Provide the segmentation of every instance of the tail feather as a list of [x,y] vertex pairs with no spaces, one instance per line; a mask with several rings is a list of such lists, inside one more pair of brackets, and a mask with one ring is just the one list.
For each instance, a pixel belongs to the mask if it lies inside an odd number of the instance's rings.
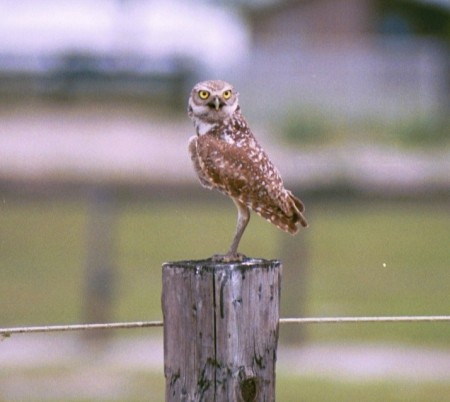
[[305,207],[302,201],[295,196],[293,195],[291,191],[288,191],[289,198],[294,204],[294,208],[293,218],[296,224],[298,222],[304,227],[308,227],[308,224],[306,219],[303,214],[304,210],[305,212]]
[[305,227],[309,226],[303,214],[305,210],[304,204],[288,190],[284,205],[269,205],[253,204],[249,205],[256,213],[270,222],[282,230],[290,233],[291,234],[296,234],[299,229],[299,225]]
[[287,192],[290,198],[291,198],[299,212],[303,212],[305,211],[305,207],[302,201],[295,196],[293,194],[291,191],[287,190]]

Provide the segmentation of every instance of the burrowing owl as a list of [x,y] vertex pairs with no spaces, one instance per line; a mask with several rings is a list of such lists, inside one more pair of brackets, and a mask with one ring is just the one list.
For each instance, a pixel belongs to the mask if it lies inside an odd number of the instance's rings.
[[189,150],[193,164],[202,185],[210,189],[214,188],[231,197],[238,210],[238,215],[236,232],[229,250],[226,255],[214,256],[217,261],[233,261],[240,260],[244,257],[237,252],[240,240],[250,218],[250,208],[258,214],[284,231],[294,234],[298,232],[300,226],[307,227],[307,222],[303,214],[305,205],[289,191],[285,189],[279,173],[255,138],[241,112],[238,102],[238,94],[230,84],[219,79],[197,83],[193,88],[189,99],[188,114],[194,123],[197,134],[189,139]]

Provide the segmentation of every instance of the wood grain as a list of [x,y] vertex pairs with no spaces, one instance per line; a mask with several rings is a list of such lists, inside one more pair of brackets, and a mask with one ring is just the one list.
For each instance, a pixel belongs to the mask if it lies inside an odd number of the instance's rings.
[[282,267],[280,261],[247,259],[238,263],[217,263],[210,260],[174,262],[163,264],[163,284],[162,305],[164,320],[164,370],[166,381],[166,402],[185,401],[193,402],[208,401],[224,402],[237,401],[275,401],[275,369],[278,332],[280,289]]

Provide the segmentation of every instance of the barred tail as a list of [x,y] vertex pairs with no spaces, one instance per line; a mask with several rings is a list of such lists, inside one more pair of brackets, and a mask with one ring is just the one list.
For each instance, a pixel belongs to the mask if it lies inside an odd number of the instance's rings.
[[307,221],[303,214],[305,207],[301,200],[294,196],[291,191],[287,191],[290,199],[293,204],[291,220],[295,226],[289,225],[289,232],[294,235],[299,230],[298,223],[303,227],[308,227]]
[[309,226],[303,214],[305,208],[303,203],[289,191],[285,192],[286,197],[283,202],[277,205],[263,205],[255,203],[249,203],[248,205],[258,214],[282,230],[295,235],[299,229],[299,225],[305,227]]

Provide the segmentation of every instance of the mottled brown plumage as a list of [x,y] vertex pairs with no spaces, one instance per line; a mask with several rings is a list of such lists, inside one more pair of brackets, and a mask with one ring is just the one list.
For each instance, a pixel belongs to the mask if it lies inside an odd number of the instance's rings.
[[193,87],[189,101],[188,113],[196,128],[196,135],[189,139],[189,150],[193,164],[202,185],[210,189],[214,188],[231,197],[238,208],[238,222],[235,237],[228,253],[218,259],[230,261],[242,258],[237,252],[238,244],[250,217],[249,208],[281,229],[292,234],[296,234],[300,226],[307,227],[307,222],[303,214],[304,204],[289,191],[285,189],[279,173],[253,135],[240,111],[238,103],[238,94],[229,83],[219,80],[202,82]]

